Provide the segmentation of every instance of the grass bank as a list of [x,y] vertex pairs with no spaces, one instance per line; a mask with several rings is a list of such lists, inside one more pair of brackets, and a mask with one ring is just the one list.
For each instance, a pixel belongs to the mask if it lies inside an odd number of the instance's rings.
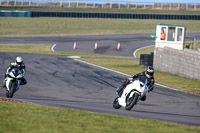
[[[105,55],[95,54],[79,53],[59,52],[51,52],[50,47],[52,46],[46,45],[30,45],[20,44],[22,45],[17,44],[7,45],[0,44],[0,52],[13,52],[13,51],[25,53],[49,54],[62,55],[75,55],[80,56],[83,58],[82,60],[101,66],[118,71],[131,75],[144,71],[145,68],[139,66],[139,61],[134,60],[130,60],[134,58],[132,57],[125,57],[115,56]],[[196,94],[200,94],[200,84],[198,80],[193,80],[175,75],[170,74],[157,71],[156,70],[155,75],[156,83],[162,84],[171,87],[188,92],[190,92]],[[148,50],[151,51],[151,50],[152,49]],[[92,57],[93,59],[90,58]]]
[[125,33],[140,33],[155,32],[157,22],[158,23],[172,24],[185,25],[187,28],[187,32],[199,32],[200,30],[200,21],[196,21],[194,20],[190,21],[186,20],[154,20],[132,19],[109,19],[87,18],[43,18],[45,17],[37,18],[24,18],[0,17],[0,36],[26,36],[53,35],[69,35],[92,34],[102,34]]
[[188,132],[196,133],[200,133],[200,127],[187,126],[165,122],[155,120],[151,120],[139,119],[127,117],[108,114],[92,113],[94,112],[65,109],[49,107],[34,105],[15,102],[10,102],[4,99],[0,99],[0,118],[1,116],[0,127],[1,125],[0,132],[3,133],[14,133],[12,132],[19,133],[33,133],[37,132],[46,133],[68,133],[66,132],[73,133],[117,133],[131,133],[135,132],[140,133],[161,133],[159,132],[166,133],[190,133]]

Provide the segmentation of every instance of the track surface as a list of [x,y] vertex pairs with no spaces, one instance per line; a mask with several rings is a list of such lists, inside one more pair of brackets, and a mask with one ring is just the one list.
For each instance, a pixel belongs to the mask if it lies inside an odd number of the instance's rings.
[[[148,119],[154,119],[190,125],[200,126],[200,97],[178,91],[173,90],[156,85],[154,91],[148,94],[145,102],[140,102],[130,111],[126,111],[122,108],[118,110],[112,109],[112,103],[115,97],[115,88],[119,86],[121,82],[126,76],[113,72],[89,65],[88,65],[76,60],[70,59],[65,56],[42,55],[32,54],[2,53],[0,53],[0,66],[1,64],[0,73],[0,81],[3,81],[3,76],[7,67],[8,67],[10,62],[14,60],[16,56],[22,56],[26,64],[27,69],[27,73],[26,77],[28,81],[27,85],[21,87],[19,91],[14,96],[13,98],[36,104],[77,109],[86,110],[103,113],[108,113],[127,116]],[[106,45],[98,47],[101,49],[96,53],[116,55],[132,56],[132,52],[136,49],[143,46],[152,45],[154,41],[148,37],[151,34],[126,34],[124,35],[109,35],[77,36],[38,37],[0,37],[0,44],[52,44],[57,43],[55,50],[77,52],[85,52],[83,51],[94,53],[93,49],[94,45],[93,42],[97,41]],[[115,45],[120,40],[122,47],[121,51],[116,51]],[[73,42],[78,39],[77,44],[78,49],[75,51],[72,50]],[[5,97],[5,90],[0,88],[0,97]],[[199,33],[191,33],[190,36],[195,37],[199,40]],[[130,47],[124,48],[125,44]],[[87,48],[86,47],[91,46],[91,49]],[[78,45],[79,41],[82,45]]]
[[[88,53],[106,54],[108,55],[129,56],[133,56],[133,52],[137,49],[146,46],[153,45],[154,43],[154,39],[150,38],[150,35],[155,33],[146,33],[144,34],[123,34],[103,35],[89,35],[69,36],[46,36],[40,37],[42,36],[34,37],[0,37],[0,44],[46,44],[50,45],[57,44],[55,48],[55,51],[79,52]],[[198,40],[200,40],[200,33],[187,33],[186,36],[186,41],[192,41],[194,37]],[[75,41],[77,44],[77,49],[73,51],[73,45]],[[116,50],[118,41],[121,45],[120,50]],[[95,42],[97,42],[98,46],[98,50],[94,50]]]
[[[27,73],[26,77],[28,82],[28,84],[24,86],[21,86],[20,90],[15,93],[14,98],[28,102],[43,105],[53,106],[67,108],[86,110],[103,113],[109,113],[114,114],[134,117],[148,119],[154,119],[173,122],[178,123],[189,125],[193,125],[200,126],[200,97],[185,93],[164,88],[159,86],[155,86],[155,90],[147,95],[147,100],[143,102],[141,100],[131,111],[127,111],[123,108],[117,110],[113,109],[112,104],[115,97],[115,88],[119,86],[121,82],[126,76],[118,74],[113,72],[89,65],[83,63],[63,56],[42,55],[30,54],[4,53],[0,53],[0,65],[2,66],[0,69],[0,75],[4,74],[7,67],[10,62],[17,56],[22,56],[26,64],[27,69]],[[5,97],[5,90],[0,88],[0,97]],[[0,80],[3,81],[3,77],[1,76]]]

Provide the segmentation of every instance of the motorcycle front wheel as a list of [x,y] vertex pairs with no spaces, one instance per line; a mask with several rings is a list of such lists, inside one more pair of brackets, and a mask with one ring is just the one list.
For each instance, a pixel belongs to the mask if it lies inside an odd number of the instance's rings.
[[11,87],[9,88],[11,88],[9,94],[9,98],[12,98],[15,91],[15,87],[16,87],[15,83],[11,83]]
[[132,109],[137,102],[139,96],[140,95],[136,93],[131,97],[127,96],[126,102],[126,106],[125,109],[128,110],[128,111]]
[[122,106],[120,104],[119,106],[118,98],[119,97],[116,97],[113,103],[113,108],[118,109]]

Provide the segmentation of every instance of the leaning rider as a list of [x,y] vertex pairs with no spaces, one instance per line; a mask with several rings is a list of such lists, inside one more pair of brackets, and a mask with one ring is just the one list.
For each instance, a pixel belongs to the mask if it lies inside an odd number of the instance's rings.
[[5,80],[4,78],[3,88],[6,88],[6,81],[9,73],[13,68],[17,68],[22,72],[23,76],[21,79],[21,84],[19,85],[23,85],[27,84],[27,80],[24,78],[25,72],[25,64],[23,63],[23,59],[20,57],[16,57],[16,61],[11,63],[9,68],[7,70],[5,75],[4,76]]
[[[136,79],[140,77],[144,77],[143,76],[147,78],[147,85],[149,89],[149,91],[152,91],[154,89],[154,85],[155,81],[153,76],[154,74],[154,68],[151,66],[147,66],[149,67],[146,67],[145,71],[132,76],[132,77],[126,79],[123,83],[117,90],[117,95],[119,96],[121,91],[122,93],[123,91],[123,89],[130,83]],[[140,99],[143,101],[147,100],[146,99],[146,94]]]

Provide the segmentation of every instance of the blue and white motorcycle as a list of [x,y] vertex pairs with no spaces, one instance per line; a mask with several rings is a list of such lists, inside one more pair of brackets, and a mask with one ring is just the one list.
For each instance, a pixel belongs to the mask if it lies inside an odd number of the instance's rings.
[[116,97],[113,103],[113,108],[118,109],[122,106],[123,108],[124,106],[126,110],[131,110],[144,95],[146,95],[146,94],[149,90],[148,86],[147,85],[147,78],[145,77],[139,77],[139,78],[133,81],[125,87],[123,91],[119,94],[119,97]]

